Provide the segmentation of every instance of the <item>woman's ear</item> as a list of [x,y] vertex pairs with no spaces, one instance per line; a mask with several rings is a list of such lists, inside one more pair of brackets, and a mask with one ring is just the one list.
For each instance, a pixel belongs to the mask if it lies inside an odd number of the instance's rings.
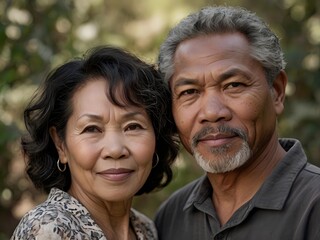
[[63,164],[67,163],[67,158],[65,146],[63,142],[58,135],[57,131],[55,127],[50,127],[49,132],[52,139],[58,152],[59,158],[61,163]]
[[275,111],[277,115],[279,115],[283,112],[284,108],[285,95],[285,91],[287,83],[287,76],[285,72],[282,69],[275,79],[272,86],[273,99],[274,103]]

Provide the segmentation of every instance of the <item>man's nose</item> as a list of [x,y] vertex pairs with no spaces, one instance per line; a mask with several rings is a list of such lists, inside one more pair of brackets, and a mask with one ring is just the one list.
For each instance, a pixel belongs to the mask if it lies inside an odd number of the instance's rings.
[[232,114],[227,101],[222,95],[213,91],[210,91],[205,93],[202,98],[199,113],[199,120],[201,123],[212,122],[227,121],[231,119],[232,118]]

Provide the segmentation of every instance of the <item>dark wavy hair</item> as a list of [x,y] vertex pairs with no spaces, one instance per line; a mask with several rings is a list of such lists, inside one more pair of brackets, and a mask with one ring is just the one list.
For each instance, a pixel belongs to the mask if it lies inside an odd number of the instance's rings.
[[[101,46],[89,50],[82,58],[71,60],[51,72],[38,89],[24,112],[24,118],[27,134],[22,137],[21,142],[23,152],[27,160],[26,172],[37,189],[44,190],[47,194],[53,186],[67,192],[71,184],[71,178],[69,168],[64,172],[60,172],[57,167],[58,152],[49,133],[49,128],[54,126],[60,138],[65,140],[67,122],[73,112],[73,108],[71,100],[76,91],[87,82],[95,78],[104,78],[108,83],[107,96],[113,104],[121,107],[131,105],[144,108],[152,122],[156,138],[156,152],[159,157],[159,162],[152,170],[146,182],[136,195],[149,192],[157,188],[159,189],[169,184],[172,179],[172,171],[171,166],[178,153],[178,143],[175,136],[175,127],[171,111],[171,96],[167,85],[161,78],[155,66],[144,62],[131,53],[119,48],[108,46]],[[120,89],[120,96],[115,94]]]

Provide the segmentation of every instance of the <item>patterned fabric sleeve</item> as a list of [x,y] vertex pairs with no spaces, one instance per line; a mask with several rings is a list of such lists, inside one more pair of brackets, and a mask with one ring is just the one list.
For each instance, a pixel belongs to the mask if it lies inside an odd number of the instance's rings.
[[[12,235],[11,240],[47,240],[70,239],[93,240],[107,240],[102,230],[92,218],[88,211],[79,201],[72,197],[67,193],[55,188],[50,191],[50,193],[47,200],[30,211],[23,217]],[[130,222],[135,231],[138,240],[157,240],[157,233],[153,222],[149,218],[133,209],[131,209]]]
[[134,229],[138,240],[156,240],[158,239],[157,234],[157,232],[154,224],[153,221],[141,213],[135,210],[136,209],[131,209],[131,213],[130,218],[131,223]]
[[26,239],[30,240],[34,239],[41,240],[73,239],[82,239],[86,240],[97,239],[105,239],[105,237],[100,229],[95,229],[95,226],[89,225],[86,227],[80,220],[73,216],[69,216],[68,212],[62,212],[55,210],[51,209],[47,206],[46,208],[39,207],[25,215],[20,222],[12,236],[11,240],[22,240]]
[[43,211],[41,215],[38,211],[32,211],[23,217],[19,224],[15,230],[10,240],[21,240],[26,239],[30,240],[35,239],[43,240],[56,239],[64,239],[64,234],[65,232],[61,223],[59,226],[59,220],[50,214],[45,215]]
[[71,239],[106,240],[105,236],[100,228],[94,221],[85,207],[79,202],[68,194],[58,189],[52,189],[47,200],[30,211],[23,217],[12,235],[11,240],[37,239],[42,240]]

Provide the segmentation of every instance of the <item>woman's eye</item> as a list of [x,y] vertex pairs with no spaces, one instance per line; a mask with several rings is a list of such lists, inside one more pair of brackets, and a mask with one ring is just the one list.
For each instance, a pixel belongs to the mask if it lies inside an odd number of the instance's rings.
[[85,132],[93,133],[97,132],[101,132],[101,130],[96,126],[88,126],[82,131]]
[[132,124],[128,125],[125,129],[125,131],[130,131],[143,129],[143,127],[139,124]]

